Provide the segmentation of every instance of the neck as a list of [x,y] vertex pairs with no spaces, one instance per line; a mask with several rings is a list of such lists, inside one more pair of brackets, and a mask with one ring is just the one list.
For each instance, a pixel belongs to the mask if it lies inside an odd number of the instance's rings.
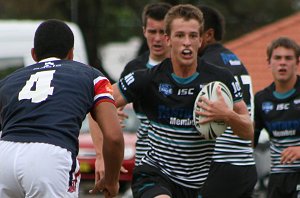
[[176,76],[183,78],[186,78],[192,76],[196,71],[197,65],[192,65],[188,66],[184,65],[179,66],[173,65],[173,70]]
[[292,89],[293,89],[297,80],[297,76],[295,76],[295,77],[289,80],[288,82],[284,81],[285,82],[281,81],[275,81],[275,91],[279,93],[284,93],[291,90]]
[[168,54],[163,54],[160,56],[154,56],[154,55],[150,53],[149,58],[154,61],[157,62],[162,62],[164,59],[169,57]]

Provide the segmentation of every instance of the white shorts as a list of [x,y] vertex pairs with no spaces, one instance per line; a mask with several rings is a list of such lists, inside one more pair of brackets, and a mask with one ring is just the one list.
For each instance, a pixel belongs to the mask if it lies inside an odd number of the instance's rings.
[[73,174],[71,170],[73,162],[71,155],[71,152],[63,148],[49,144],[39,143],[20,143],[5,141],[0,141],[0,197],[3,198],[69,198],[78,198],[80,177],[79,168],[79,164],[76,158],[76,166]]

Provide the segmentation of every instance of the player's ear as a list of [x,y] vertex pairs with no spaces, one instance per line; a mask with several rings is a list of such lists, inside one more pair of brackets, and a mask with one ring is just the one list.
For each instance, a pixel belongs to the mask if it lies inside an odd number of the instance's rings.
[[210,42],[215,40],[214,36],[215,32],[214,29],[210,28],[206,31],[205,30],[204,37],[206,38],[204,38],[206,42],[206,43],[210,43]]
[[69,60],[73,60],[74,56],[74,48],[71,48],[68,53],[66,59]]
[[199,37],[199,49],[202,47],[203,43],[203,37]]
[[36,55],[35,50],[33,47],[31,50],[31,55],[34,61],[37,62],[39,61]]
[[168,46],[171,47],[170,36],[169,36],[166,34],[164,34],[166,41]]

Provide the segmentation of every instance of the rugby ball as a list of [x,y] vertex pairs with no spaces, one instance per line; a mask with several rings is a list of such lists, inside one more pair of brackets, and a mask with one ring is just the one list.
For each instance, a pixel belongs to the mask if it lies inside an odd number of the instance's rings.
[[226,130],[227,126],[225,122],[221,121],[214,121],[207,123],[203,124],[199,124],[199,120],[200,121],[205,117],[196,114],[196,111],[205,111],[199,107],[197,103],[202,101],[200,97],[203,96],[207,98],[211,101],[216,101],[218,98],[217,91],[217,87],[220,86],[222,95],[224,98],[225,102],[230,109],[233,109],[233,101],[231,93],[227,86],[223,83],[219,81],[213,81],[202,88],[197,97],[194,104],[193,118],[195,126],[199,133],[204,136],[205,139],[212,140],[216,139],[218,137]]

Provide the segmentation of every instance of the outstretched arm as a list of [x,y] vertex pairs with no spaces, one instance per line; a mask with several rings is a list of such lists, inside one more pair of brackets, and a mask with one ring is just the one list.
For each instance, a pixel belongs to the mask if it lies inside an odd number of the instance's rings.
[[[119,174],[124,154],[124,140],[121,128],[117,114],[117,111],[115,107],[112,103],[102,102],[95,107],[92,113],[93,118],[98,124],[102,132],[103,138],[103,153],[105,172],[104,178],[97,182],[95,188],[91,191],[92,193],[103,190],[106,196],[109,197],[116,196],[118,192],[119,188]],[[99,139],[95,142],[102,142]]]

